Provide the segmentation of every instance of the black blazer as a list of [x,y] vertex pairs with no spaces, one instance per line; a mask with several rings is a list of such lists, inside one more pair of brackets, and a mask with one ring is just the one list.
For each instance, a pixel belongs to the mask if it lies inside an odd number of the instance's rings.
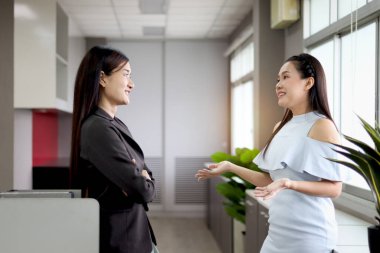
[[[152,249],[152,242],[156,243],[146,212],[148,210],[147,203],[152,201],[155,195],[155,182],[151,172],[145,164],[143,151],[133,139],[126,125],[117,118],[113,118],[101,109],[98,109],[84,121],[81,128],[80,149],[80,175],[82,186],[88,197],[97,199],[100,205],[100,253],[150,253]],[[147,179],[141,175],[141,170],[147,170],[152,180]]]

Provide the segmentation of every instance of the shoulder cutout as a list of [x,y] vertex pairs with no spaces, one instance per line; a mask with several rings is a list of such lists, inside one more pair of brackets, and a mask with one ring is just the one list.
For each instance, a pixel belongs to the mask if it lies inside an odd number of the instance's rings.
[[321,118],[315,122],[308,134],[308,137],[319,141],[332,143],[339,144],[340,142],[340,136],[334,124],[331,120],[325,118]]

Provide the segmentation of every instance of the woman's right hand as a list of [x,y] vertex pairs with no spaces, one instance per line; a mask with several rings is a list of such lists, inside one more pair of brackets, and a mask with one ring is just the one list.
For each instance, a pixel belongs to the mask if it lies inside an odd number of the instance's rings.
[[203,169],[199,170],[198,171],[195,175],[195,176],[198,180],[198,181],[206,179],[223,174],[224,173],[229,171],[231,164],[231,163],[227,161],[225,161],[218,163],[209,165],[207,169]]

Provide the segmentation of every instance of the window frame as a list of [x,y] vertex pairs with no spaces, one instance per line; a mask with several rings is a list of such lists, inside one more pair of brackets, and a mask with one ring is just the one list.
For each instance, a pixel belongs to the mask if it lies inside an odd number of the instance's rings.
[[[232,89],[236,88],[238,86],[246,84],[246,83],[251,81],[253,86],[254,86],[254,82],[253,75],[255,67],[255,65],[253,61],[252,69],[245,74],[239,77],[235,80],[233,82],[230,78],[230,90],[231,88],[230,97],[231,104],[230,109],[231,121],[230,125],[231,147],[229,148],[233,149],[233,139],[232,139],[234,135],[232,131],[234,130],[233,127],[233,113],[232,109],[233,107],[232,102],[233,104],[232,97]],[[231,70],[232,72],[232,59],[241,52],[246,49],[246,47],[252,44],[253,49],[252,54],[252,60],[254,60],[254,51],[253,34],[249,35],[251,36],[247,36],[244,41],[242,41],[240,45],[237,46],[230,56],[230,75],[232,75]],[[234,150],[231,150],[231,153],[234,153]],[[253,98],[253,93],[252,95],[252,100]],[[253,105],[252,103],[252,107],[253,109]]]
[[[321,30],[313,34],[308,37],[304,37],[304,46],[306,51],[319,46],[330,40],[334,40],[334,68],[340,72],[340,59],[336,60],[341,54],[341,38],[351,32],[353,25],[358,29],[371,23],[375,22],[376,26],[376,64],[375,87],[375,121],[379,124],[380,116],[380,66],[380,0],[372,0],[352,13],[345,16],[337,20]],[[372,191],[347,184],[343,184],[343,190],[342,197],[334,200],[334,203],[341,209],[351,213],[368,221],[373,222],[372,218],[374,213],[374,197]],[[310,0],[304,1],[304,22],[308,27],[304,31],[311,33],[310,5]],[[338,9],[337,0],[330,0],[330,8]],[[334,74],[334,82],[340,84],[340,74]],[[338,120],[337,125],[340,126],[341,111],[339,106],[337,114]],[[341,89],[341,85],[334,85],[340,88],[334,87],[334,91]],[[355,207],[362,206],[361,210],[358,211]],[[352,21],[357,23],[352,25]]]

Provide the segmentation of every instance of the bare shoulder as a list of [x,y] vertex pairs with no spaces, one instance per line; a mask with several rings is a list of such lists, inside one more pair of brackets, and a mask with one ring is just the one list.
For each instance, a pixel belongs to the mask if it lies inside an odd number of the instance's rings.
[[331,120],[324,118],[320,118],[322,119],[317,120],[312,127],[308,135],[311,138],[320,141],[334,143],[339,144],[340,142],[340,137],[335,125]]
[[273,132],[275,132],[277,128],[278,128],[281,123],[281,121],[279,121],[279,123],[278,121],[274,127]]

